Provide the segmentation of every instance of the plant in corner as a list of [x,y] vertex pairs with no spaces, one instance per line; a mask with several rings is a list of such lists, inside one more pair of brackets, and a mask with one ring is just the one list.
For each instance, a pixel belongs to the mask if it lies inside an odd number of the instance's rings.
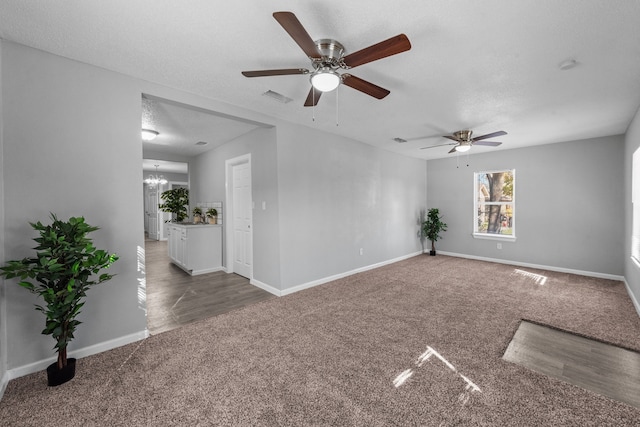
[[51,213],[52,225],[44,225],[40,222],[30,223],[31,227],[39,232],[39,237],[32,239],[39,244],[34,248],[37,252],[36,257],[8,262],[4,267],[0,267],[0,274],[8,279],[19,278],[19,285],[33,293],[41,296],[45,303],[44,306],[36,304],[36,310],[41,311],[46,317],[45,328],[41,333],[53,336],[58,355],[57,361],[47,368],[48,386],[56,386],[72,379],[75,374],[75,359],[67,357],[67,346],[73,338],[76,328],[81,322],[76,319],[83,305],[87,290],[94,285],[110,280],[114,276],[106,273],[99,274],[101,270],[109,267],[119,258],[114,254],[110,254],[106,251],[96,249],[87,234],[100,228],[86,224],[84,217],[72,217],[67,221],[62,221]]
[[[176,188],[165,191],[161,194],[161,198],[166,202],[159,204],[159,209],[164,212],[168,212],[175,215],[174,222],[181,222],[188,216],[189,190],[186,188]],[[170,220],[165,222],[172,222]]]
[[437,208],[433,208],[428,210],[427,218],[422,225],[422,230],[427,239],[431,242],[431,246],[430,255],[435,257],[436,253],[435,246],[435,242],[441,237],[439,233],[447,230],[447,224],[441,221],[441,217]]

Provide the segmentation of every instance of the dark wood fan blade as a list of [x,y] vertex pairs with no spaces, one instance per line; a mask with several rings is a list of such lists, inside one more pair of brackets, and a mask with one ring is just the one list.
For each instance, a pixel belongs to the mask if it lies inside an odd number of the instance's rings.
[[502,144],[501,142],[485,141],[477,141],[473,142],[473,145],[484,146],[498,146]]
[[316,89],[312,86],[310,90],[304,105],[306,107],[313,106],[317,105],[317,104],[322,93],[323,92]]
[[498,136],[507,135],[507,133],[503,131],[498,131],[496,132],[484,135],[478,137],[472,138],[472,141],[477,141],[485,139],[487,139]]
[[[448,154],[453,153],[457,151],[456,148],[456,147],[453,147],[448,153]],[[457,144],[455,145],[457,146]]]
[[459,142],[459,140],[453,136],[449,135],[443,135],[443,137],[454,141]]
[[315,43],[295,15],[291,12],[277,12],[273,13],[273,16],[300,47],[308,57],[320,59],[321,55],[317,48]]
[[247,71],[243,71],[242,74],[246,77],[257,77],[272,76],[287,75],[304,74],[308,74],[309,70],[301,68],[295,69],[277,69],[267,70]]
[[422,149],[426,149],[438,147],[444,146],[457,145],[457,143],[446,143],[442,144],[439,144],[425,147],[419,148]]
[[351,68],[390,56],[409,50],[411,45],[406,35],[401,34],[348,55],[343,58],[344,64]]
[[391,92],[388,90],[383,88],[359,78],[354,76],[350,74],[342,74],[342,81],[345,85],[362,92],[378,99],[381,99],[387,96]]

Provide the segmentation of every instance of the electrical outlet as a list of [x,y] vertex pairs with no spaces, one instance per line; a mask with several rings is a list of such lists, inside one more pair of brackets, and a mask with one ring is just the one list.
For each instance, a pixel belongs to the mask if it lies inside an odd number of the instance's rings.
[[497,243],[497,249],[501,250],[502,248],[502,243]]
[[359,252],[361,256],[362,254],[363,256],[363,248],[360,248]]

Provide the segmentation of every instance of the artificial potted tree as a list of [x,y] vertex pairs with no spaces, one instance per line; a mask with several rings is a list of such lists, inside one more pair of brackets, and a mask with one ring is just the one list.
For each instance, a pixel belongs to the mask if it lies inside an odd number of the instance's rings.
[[430,256],[436,256],[435,242],[441,237],[440,232],[446,231],[447,227],[446,223],[442,222],[442,218],[439,214],[439,210],[437,208],[433,208],[428,210],[427,219],[423,222],[422,227],[423,233],[430,242],[431,240],[431,245]]
[[44,307],[36,303],[36,310],[41,311],[46,317],[45,328],[41,334],[52,335],[56,343],[54,347],[57,351],[57,360],[47,368],[48,386],[57,386],[74,378],[76,359],[67,357],[67,346],[73,338],[76,328],[81,322],[76,319],[84,303],[87,291],[94,285],[110,280],[114,275],[104,273],[100,274],[101,270],[110,267],[119,257],[104,250],[96,249],[87,234],[100,228],[86,224],[84,217],[72,217],[67,221],[60,220],[51,213],[52,225],[44,225],[40,222],[29,224],[39,233],[39,237],[32,239],[39,244],[34,248],[37,256],[8,262],[6,266],[0,268],[0,274],[8,279],[19,278],[19,285],[33,293],[41,296],[45,303]]
[[175,217],[165,222],[181,222],[188,217],[189,191],[187,188],[174,188],[166,191],[161,194],[161,198],[165,202],[159,205],[159,209],[164,212],[172,213]]
[[209,222],[209,224],[215,224],[217,223],[217,219],[218,213],[216,209],[215,208],[211,208],[206,211],[206,214]]
[[202,222],[202,210],[200,207],[196,207],[192,210],[194,218],[193,222],[196,224],[198,224]]

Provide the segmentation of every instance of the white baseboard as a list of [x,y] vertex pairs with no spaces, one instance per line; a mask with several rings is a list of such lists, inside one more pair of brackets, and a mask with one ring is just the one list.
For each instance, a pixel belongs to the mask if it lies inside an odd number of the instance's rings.
[[[128,344],[145,339],[149,336],[148,330],[146,330],[103,342],[90,346],[68,352],[68,357],[73,357],[78,359],[109,350]],[[46,367],[57,360],[57,355],[52,357],[8,370],[6,374],[7,381],[46,369]]]
[[310,288],[355,274],[377,268],[413,257],[421,254],[421,251],[406,255],[396,258],[362,267],[349,271],[309,282],[289,288],[280,291],[281,295],[282,296],[286,295]]
[[0,380],[0,400],[1,400],[3,396],[9,381],[9,375],[6,371]]
[[640,316],[640,303],[636,298],[631,289],[625,277],[624,282],[625,286],[628,294],[639,316]]
[[220,271],[226,272],[226,271],[225,267],[219,266],[221,267],[209,268],[210,269],[195,270],[187,271],[190,275],[194,276],[204,274]]
[[268,292],[274,295],[278,296],[282,296],[281,291],[269,285],[259,281],[255,279],[251,279],[249,283]]
[[439,254],[456,257],[491,262],[510,265],[553,271],[579,275],[613,280],[622,281],[624,280],[624,276],[602,273],[579,270],[565,268],[552,266],[541,265],[508,260],[496,259],[485,257],[441,251],[438,251]]
[[283,290],[276,289],[275,287],[268,285],[255,279],[251,279],[250,283],[255,286],[260,288],[277,296],[283,296],[307,289],[361,272],[367,271],[373,269],[389,264],[404,260],[421,254],[423,252],[417,252],[375,264],[362,267],[349,271],[309,282],[305,283]]

